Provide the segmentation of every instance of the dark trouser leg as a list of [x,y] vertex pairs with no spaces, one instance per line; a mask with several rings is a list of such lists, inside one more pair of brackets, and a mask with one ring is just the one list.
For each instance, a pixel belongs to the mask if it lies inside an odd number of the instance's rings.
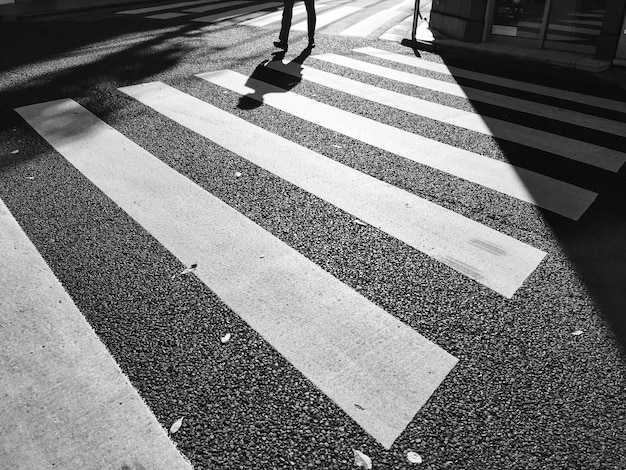
[[279,35],[279,42],[287,43],[288,38],[292,20],[293,12],[294,0],[284,0],[284,9],[283,11],[281,29]]
[[305,6],[307,13],[307,19],[308,35],[309,43],[314,43],[314,38],[316,23],[316,14],[315,9],[314,0],[305,0]]

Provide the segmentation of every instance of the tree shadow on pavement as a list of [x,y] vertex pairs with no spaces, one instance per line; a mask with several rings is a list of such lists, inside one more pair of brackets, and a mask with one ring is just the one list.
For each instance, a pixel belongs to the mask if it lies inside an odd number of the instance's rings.
[[[1,43],[13,45],[0,50],[0,137],[11,140],[12,130],[24,123],[14,109],[30,104],[66,98],[76,99],[98,95],[106,102],[111,92],[121,86],[159,79],[197,58],[194,63],[201,65],[209,58],[236,44],[223,45],[210,39],[212,33],[218,34],[229,26],[212,25],[208,33],[206,27],[183,22],[165,27],[148,21],[129,21],[117,18],[96,21],[52,21],[1,24],[0,37]],[[5,155],[0,162],[0,166],[4,167],[16,164],[29,158],[27,152]],[[114,107],[104,105],[99,116],[105,120],[109,109],[113,112]]]

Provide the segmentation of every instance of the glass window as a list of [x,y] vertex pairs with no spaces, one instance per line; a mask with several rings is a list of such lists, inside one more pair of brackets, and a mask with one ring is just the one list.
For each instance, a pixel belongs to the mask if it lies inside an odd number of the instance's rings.
[[551,3],[545,40],[570,44],[576,46],[596,46],[597,44],[605,14],[606,0],[553,0]]
[[496,0],[494,14],[491,31],[492,34],[496,35],[535,39],[539,38],[541,27],[543,20],[546,0]]

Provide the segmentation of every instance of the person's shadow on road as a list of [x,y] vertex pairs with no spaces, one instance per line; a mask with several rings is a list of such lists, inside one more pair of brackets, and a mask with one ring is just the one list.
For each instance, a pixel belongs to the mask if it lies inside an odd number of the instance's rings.
[[[260,107],[263,103],[267,88],[264,84],[270,84],[272,92],[286,92],[297,86],[302,81],[302,63],[310,56],[312,49],[307,47],[298,56],[288,63],[283,62],[285,54],[284,51],[273,53],[272,59],[261,62],[255,69],[246,82],[246,86],[253,89],[252,92],[239,98],[238,109],[254,109]],[[265,83],[259,85],[259,81]]]

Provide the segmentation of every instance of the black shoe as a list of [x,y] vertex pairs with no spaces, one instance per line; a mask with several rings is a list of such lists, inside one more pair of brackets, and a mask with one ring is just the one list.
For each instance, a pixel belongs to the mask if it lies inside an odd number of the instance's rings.
[[287,42],[285,42],[278,40],[280,41],[274,41],[273,44],[276,47],[283,50],[287,51],[288,47]]

